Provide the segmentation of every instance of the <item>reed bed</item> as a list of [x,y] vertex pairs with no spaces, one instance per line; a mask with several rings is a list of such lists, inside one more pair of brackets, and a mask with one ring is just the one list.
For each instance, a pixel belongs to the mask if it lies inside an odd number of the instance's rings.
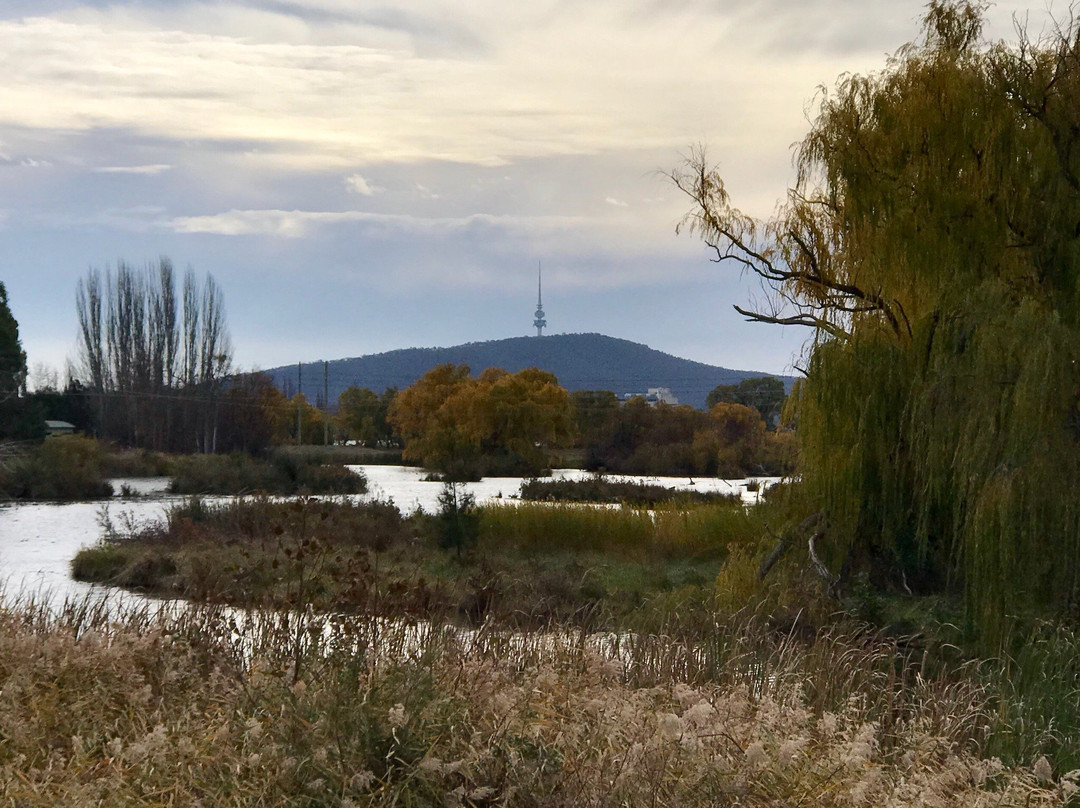
[[481,547],[508,547],[528,552],[570,551],[600,553],[618,558],[630,558],[641,561],[699,556],[724,557],[730,543],[756,542],[763,532],[761,516],[734,502],[687,508],[674,505],[662,505],[653,510],[602,507],[577,504],[540,504],[526,503],[488,505],[481,508],[479,543]]
[[1076,791],[1076,773],[1057,774],[1046,759],[1012,769],[979,754],[990,719],[985,691],[928,680],[908,682],[893,674],[896,647],[868,632],[833,633],[806,645],[748,625],[720,633],[711,645],[690,645],[668,638],[553,632],[464,631],[453,627],[342,616],[191,608],[175,613],[109,609],[86,601],[57,610],[27,601],[0,608],[0,801],[21,806],[125,805],[279,806],[502,805],[526,806],[707,805],[1063,805]]
[[701,491],[674,490],[662,485],[631,480],[611,479],[599,474],[585,479],[570,479],[548,480],[534,478],[524,481],[520,488],[521,499],[531,501],[560,502],[579,502],[623,504],[641,507],[656,506],[673,502],[683,505],[689,505],[739,500],[739,494]]

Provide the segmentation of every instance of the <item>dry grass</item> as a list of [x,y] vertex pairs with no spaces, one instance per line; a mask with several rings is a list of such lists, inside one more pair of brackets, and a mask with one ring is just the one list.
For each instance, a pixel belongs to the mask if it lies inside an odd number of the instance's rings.
[[727,541],[746,519],[743,509],[727,505],[685,513],[673,509],[652,514],[568,505],[482,508],[479,513],[480,542],[460,554],[440,548],[440,518],[423,515],[404,520],[392,505],[341,500],[275,501],[262,497],[212,504],[196,498],[173,508],[166,524],[143,526],[133,534],[116,528],[105,541],[80,551],[71,564],[74,578],[198,600],[245,606],[312,606],[317,610],[479,621],[492,619],[534,626],[575,620],[597,626],[628,625],[651,631],[671,630],[671,616],[709,623],[700,613],[707,607]]
[[763,530],[760,515],[734,502],[686,508],[675,505],[661,506],[652,511],[576,504],[541,504],[525,502],[490,506],[480,509],[480,548],[512,548],[525,551],[548,553],[558,550],[601,553],[615,557],[651,560],[699,556],[726,557],[729,543],[755,541]]
[[193,609],[171,617],[132,611],[109,620],[104,610],[74,604],[58,616],[31,602],[0,609],[0,801],[18,806],[328,806],[439,805],[590,806],[643,805],[1061,805],[1075,789],[1071,777],[1054,778],[1050,765],[1011,770],[975,754],[988,721],[984,694],[978,688],[896,677],[893,646],[863,633],[828,635],[806,644],[747,627],[719,632],[711,645],[690,646],[660,637],[590,637],[574,632],[473,632],[371,619]]

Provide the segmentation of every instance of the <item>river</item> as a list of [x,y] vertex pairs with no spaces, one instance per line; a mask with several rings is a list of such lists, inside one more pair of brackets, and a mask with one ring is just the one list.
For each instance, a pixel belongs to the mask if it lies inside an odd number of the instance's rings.
[[[104,534],[106,518],[118,527],[164,519],[168,507],[184,498],[167,495],[168,478],[112,480],[115,490],[132,492],[101,501],[16,503],[0,505],[0,575],[4,581],[3,594],[8,599],[31,596],[59,604],[65,600],[106,596],[136,603],[159,603],[146,598],[72,580],[69,563],[80,548],[97,543]],[[442,483],[424,480],[425,470],[401,466],[369,465],[352,467],[366,475],[370,491],[358,498],[391,501],[406,515],[419,509],[435,512]],[[630,480],[663,485],[673,489],[740,493],[748,503],[759,495],[747,490],[747,480],[722,480],[709,478],[645,477],[610,477],[614,480]],[[464,484],[479,504],[515,499],[524,478],[487,478],[479,482]],[[590,474],[577,470],[554,470],[553,478],[586,479]],[[766,485],[774,481],[769,478],[761,480]]]

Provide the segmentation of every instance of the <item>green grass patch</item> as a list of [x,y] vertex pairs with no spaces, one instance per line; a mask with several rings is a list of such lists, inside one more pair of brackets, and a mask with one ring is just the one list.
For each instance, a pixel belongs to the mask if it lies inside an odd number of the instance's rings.
[[532,503],[489,505],[481,509],[479,547],[487,548],[504,546],[527,552],[593,552],[642,561],[704,556],[723,557],[730,542],[756,541],[764,528],[759,513],[729,500],[720,504],[687,508],[671,504],[653,510],[568,504],[551,505]]

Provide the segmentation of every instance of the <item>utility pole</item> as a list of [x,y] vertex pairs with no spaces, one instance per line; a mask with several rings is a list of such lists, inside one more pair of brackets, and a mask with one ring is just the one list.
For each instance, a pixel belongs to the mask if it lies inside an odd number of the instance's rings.
[[329,415],[328,392],[328,362],[324,359],[324,405],[323,416],[324,426],[324,446],[328,446],[329,442]]
[[298,382],[297,405],[297,444],[299,447],[302,443],[302,405],[303,401],[302,396],[302,363],[298,363]]

